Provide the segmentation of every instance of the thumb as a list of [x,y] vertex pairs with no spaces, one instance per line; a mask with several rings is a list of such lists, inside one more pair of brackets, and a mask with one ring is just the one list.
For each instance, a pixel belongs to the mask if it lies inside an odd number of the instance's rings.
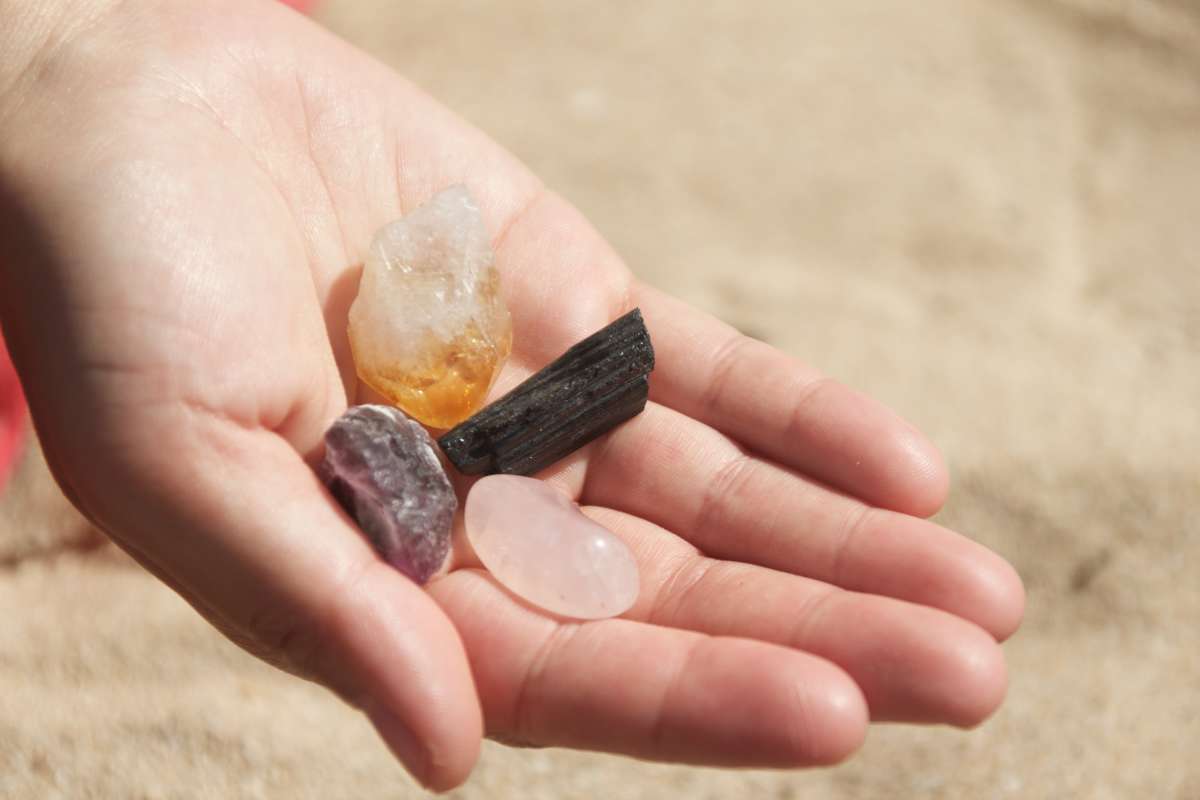
[[481,712],[463,645],[447,616],[426,592],[379,559],[289,442],[269,430],[249,428],[202,409],[170,407],[139,410],[137,428],[119,428],[91,446],[86,470],[56,466],[84,511],[133,556],[172,587],[225,634],[249,651],[291,672],[322,683],[365,712],[391,750],[423,785],[443,791],[465,781],[478,756],[482,735]]

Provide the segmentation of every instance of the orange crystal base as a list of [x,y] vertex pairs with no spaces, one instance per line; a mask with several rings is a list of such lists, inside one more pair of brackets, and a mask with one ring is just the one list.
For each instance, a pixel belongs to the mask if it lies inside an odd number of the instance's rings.
[[[448,429],[465,420],[481,407],[500,367],[511,351],[511,331],[500,342],[492,342],[482,336],[477,327],[472,327],[449,343],[438,341],[430,337],[422,351],[421,364],[398,365],[369,372],[359,367],[358,374],[361,380],[413,418],[431,428]],[[363,364],[362,360],[355,356],[355,364]]]

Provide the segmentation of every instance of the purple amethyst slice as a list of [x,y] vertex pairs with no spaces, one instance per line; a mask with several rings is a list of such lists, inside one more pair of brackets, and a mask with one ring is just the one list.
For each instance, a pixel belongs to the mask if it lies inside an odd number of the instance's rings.
[[318,472],[340,505],[352,516],[384,559],[421,585],[442,566],[448,552],[457,499],[437,455],[433,441],[422,426],[394,408],[380,405],[361,405],[350,408],[325,432],[326,455]]

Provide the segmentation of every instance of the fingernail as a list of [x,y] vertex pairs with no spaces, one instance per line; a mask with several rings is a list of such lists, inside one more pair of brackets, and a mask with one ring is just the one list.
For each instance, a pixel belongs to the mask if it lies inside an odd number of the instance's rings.
[[374,706],[365,711],[369,719],[391,751],[402,763],[410,774],[423,786],[428,787],[430,760],[429,752],[418,740],[401,720],[386,710]]

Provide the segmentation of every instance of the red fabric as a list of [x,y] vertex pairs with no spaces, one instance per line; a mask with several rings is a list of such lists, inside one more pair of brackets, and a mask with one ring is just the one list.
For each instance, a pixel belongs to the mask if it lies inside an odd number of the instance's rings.
[[19,454],[27,425],[25,399],[14,368],[9,357],[2,338],[0,338],[0,490],[2,490]]

